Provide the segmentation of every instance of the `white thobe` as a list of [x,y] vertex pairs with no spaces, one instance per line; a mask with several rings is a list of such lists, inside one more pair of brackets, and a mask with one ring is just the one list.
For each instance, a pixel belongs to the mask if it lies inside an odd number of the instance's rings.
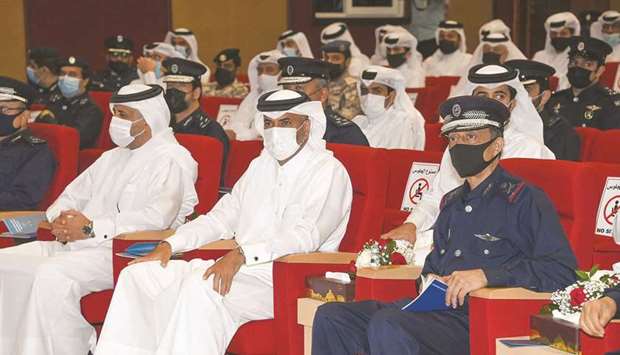
[[68,186],[57,200],[46,212],[49,221],[53,221],[62,211],[73,209],[80,211],[93,222],[96,238],[71,242],[65,245],[55,241],[36,241],[0,251],[0,354],[23,355],[86,355],[89,350],[94,351],[96,339],[95,329],[83,318],[80,308],[80,298],[90,293],[112,288],[113,283],[111,242],[113,237],[122,233],[144,230],[161,230],[182,225],[186,216],[192,213],[197,197],[193,186],[196,176],[196,165],[183,165],[173,151],[163,151],[151,146],[153,139],[135,151],[117,148],[107,152]]
[[171,261],[164,270],[157,261],[133,265],[123,270],[118,281],[97,348],[96,355],[119,354],[129,355],[164,354],[223,354],[237,329],[250,320],[268,319],[273,317],[272,260],[287,254],[317,251],[336,251],[346,229],[351,206],[352,188],[347,172],[338,160],[325,150],[314,151],[308,145],[282,167],[264,151],[252,163],[230,193],[222,198],[211,212],[179,228],[175,235],[167,239],[175,252],[192,250],[217,239],[234,237],[244,251],[246,262],[234,277],[230,292],[223,297],[213,290],[213,277],[203,281],[203,273],[214,262],[196,259],[189,262]]
[[263,92],[250,92],[242,101],[238,109],[226,126],[222,127],[225,129],[230,129],[234,131],[236,135],[236,140],[243,141],[259,139],[259,134],[254,126],[254,122],[257,111],[257,105],[258,99]]
[[[431,189],[424,194],[421,200],[415,207],[407,218],[405,223],[412,223],[416,225],[418,233],[416,244],[421,243],[428,246],[425,250],[416,250],[415,260],[424,260],[426,256],[430,251],[432,243],[432,228],[440,212],[440,203],[445,193],[449,192],[454,189],[463,184],[464,179],[460,177],[452,164],[448,147],[444,152],[441,162],[439,171],[435,176],[431,185]],[[528,135],[522,133],[513,129],[509,125],[504,132],[504,145],[500,159],[519,158],[544,159],[555,159],[554,154],[542,143]]]
[[556,89],[556,91],[562,90],[570,87],[566,74],[567,74],[569,58],[568,55],[570,48],[567,48],[563,51],[559,53],[552,47],[549,49],[544,49],[536,52],[532,60],[540,62],[548,65],[554,68],[556,72],[554,75],[558,78],[558,86]]
[[393,105],[379,118],[375,120],[370,120],[366,115],[358,115],[353,120],[361,129],[373,148],[401,149],[424,150],[425,142],[424,118],[416,111],[413,118],[411,113],[395,110]]
[[396,69],[402,74],[405,79],[405,88],[420,88],[425,87],[425,79],[426,75],[422,67],[422,63],[411,63],[411,64],[407,61]]
[[432,55],[424,60],[423,64],[423,68],[426,76],[461,76],[465,74],[472,56],[471,54],[458,50],[450,54],[445,54],[438,49]]

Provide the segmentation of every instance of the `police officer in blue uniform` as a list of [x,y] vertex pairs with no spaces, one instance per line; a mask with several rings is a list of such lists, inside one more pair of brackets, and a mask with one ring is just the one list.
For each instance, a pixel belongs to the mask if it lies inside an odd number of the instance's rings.
[[97,104],[90,99],[87,89],[91,74],[89,66],[85,61],[79,58],[71,56],[63,59],[59,62],[60,74],[58,85],[62,95],[61,99],[49,103],[48,109],[41,112],[37,118],[38,122],[57,124],[68,126],[77,129],[80,135],[80,149],[89,148],[94,146],[101,131],[103,118],[103,113]]
[[441,105],[440,111],[444,121],[441,133],[448,138],[450,158],[456,170],[465,180],[464,184],[443,196],[440,214],[434,228],[434,247],[426,259],[422,274],[437,277],[448,285],[445,302],[451,308],[445,311],[413,312],[400,310],[412,299],[407,299],[388,304],[371,301],[351,303],[330,303],[320,306],[314,318],[312,353],[317,354],[469,354],[468,293],[486,287],[521,287],[535,291],[548,292],[565,287],[575,281],[576,260],[571,250],[553,205],[542,191],[510,175],[498,165],[503,145],[503,128],[510,114],[506,107],[496,100],[474,96],[460,96],[448,100]]
[[36,96],[36,92],[25,83],[6,77],[0,77],[0,211],[31,210],[37,209],[40,202],[44,197],[53,178],[56,166],[56,162],[52,153],[45,140],[35,136],[26,128],[30,115],[27,108]]
[[172,113],[171,125],[175,133],[182,133],[204,135],[212,137],[220,141],[223,146],[222,180],[224,175],[227,158],[229,150],[229,142],[228,137],[222,127],[217,121],[210,119],[206,113],[204,113],[200,106],[200,100],[202,93],[202,88],[200,78],[206,71],[205,67],[198,63],[192,61],[179,58],[167,58],[162,64],[166,74],[163,78],[166,88],[165,98]]
[[136,67],[133,64],[134,60],[133,55],[134,44],[130,38],[119,34],[108,38],[103,42],[106,50],[106,57],[108,68],[94,74],[90,84],[90,90],[109,91],[116,91],[138,78]]
[[549,85],[549,79],[555,72],[554,68],[546,64],[531,60],[524,60],[519,59],[507,61],[505,65],[518,71],[519,75],[519,79],[528,92],[534,106],[541,117],[543,124],[544,143],[554,154],[557,160],[567,160],[578,161],[580,158],[580,138],[572,124],[563,116],[546,105],[552,94]]
[[55,102],[63,98],[58,86],[58,66],[60,58],[58,51],[54,48],[40,47],[38,48],[33,48],[28,51],[28,57],[27,76],[29,85],[36,90],[36,95],[32,102],[38,104],[47,105],[52,102]]
[[590,127],[597,128],[602,130],[620,128],[620,94],[600,84],[599,80],[605,69],[605,60],[612,50],[608,44],[596,38],[572,37],[569,54],[567,77],[571,87],[555,93],[547,104],[552,112],[566,117],[573,126],[580,127]]
[[328,87],[330,64],[320,60],[301,57],[285,57],[278,60],[281,70],[281,77],[278,82],[285,89],[302,91],[306,93],[312,100],[321,101],[323,105],[325,115],[327,119],[326,130],[324,138],[329,143],[336,143],[369,146],[369,142],[359,126],[335,112],[328,103],[329,91]]

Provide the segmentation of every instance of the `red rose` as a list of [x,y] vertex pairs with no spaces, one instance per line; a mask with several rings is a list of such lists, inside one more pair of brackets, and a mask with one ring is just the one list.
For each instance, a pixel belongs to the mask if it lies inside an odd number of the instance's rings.
[[406,265],[407,263],[405,257],[401,254],[397,252],[395,252],[390,255],[390,260],[393,266],[394,265]]
[[570,300],[571,306],[576,307],[581,306],[586,300],[586,296],[584,291],[583,288],[575,288],[577,289],[573,289],[570,293]]
[[357,270],[355,263],[355,260],[354,260],[349,263],[349,272],[355,274]]
[[378,241],[377,239],[378,245],[379,243],[380,248],[385,248],[387,244],[392,240],[390,239],[379,239]]

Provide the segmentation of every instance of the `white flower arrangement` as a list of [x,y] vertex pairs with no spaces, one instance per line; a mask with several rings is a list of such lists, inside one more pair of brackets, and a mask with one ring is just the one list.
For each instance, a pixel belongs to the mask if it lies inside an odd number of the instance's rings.
[[355,264],[356,268],[370,267],[375,269],[385,265],[409,265],[414,263],[414,246],[410,242],[403,240],[382,240],[378,241],[374,240],[370,240],[364,244],[363,248],[358,254]]
[[550,311],[553,317],[569,321],[574,324],[578,324],[582,308],[584,303],[602,298],[606,289],[614,287],[620,284],[620,275],[612,271],[604,270],[599,270],[596,266],[589,271],[576,271],[578,281],[563,289],[553,292],[551,298],[552,304],[543,309],[543,313],[547,313]]

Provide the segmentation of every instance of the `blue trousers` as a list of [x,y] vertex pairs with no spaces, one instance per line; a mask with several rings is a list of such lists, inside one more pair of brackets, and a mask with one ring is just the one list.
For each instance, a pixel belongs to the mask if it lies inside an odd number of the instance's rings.
[[327,303],[319,307],[315,315],[313,327],[312,355],[340,355],[359,354],[382,355],[425,355],[429,354],[452,355],[469,355],[469,337],[468,316],[466,310],[456,310],[420,313],[402,311],[401,308],[411,300],[407,299],[393,303],[383,303],[371,301],[348,303]]

